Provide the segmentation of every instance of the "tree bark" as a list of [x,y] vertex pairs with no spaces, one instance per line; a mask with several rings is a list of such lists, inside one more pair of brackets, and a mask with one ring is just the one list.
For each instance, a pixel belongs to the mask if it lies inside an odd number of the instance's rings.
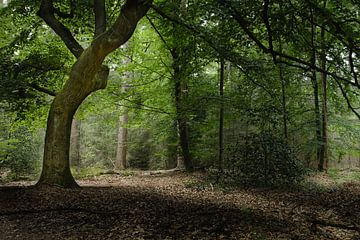
[[[283,126],[283,130],[284,138],[287,143],[288,140],[288,125],[287,121],[288,117],[287,107],[286,90],[287,84],[286,80],[284,76],[283,68],[283,64],[281,63],[278,64],[279,70],[279,75],[281,84],[282,98],[282,103],[281,101],[282,106],[282,110]],[[280,37],[279,42],[279,51],[282,52],[283,52],[282,45],[282,40]],[[282,60],[280,57],[280,61]]]
[[318,168],[319,172],[324,170],[324,165],[323,158],[321,158],[321,154],[322,146],[321,148],[322,143],[321,128],[322,128],[321,123],[320,109],[319,98],[319,94],[318,83],[316,75],[316,73],[314,70],[312,78],[313,88],[314,103],[315,123],[316,145],[316,155],[318,164]]
[[286,80],[285,82],[282,65],[281,63],[279,66],[280,79],[281,83],[282,97],[282,106],[283,124],[283,132],[285,141],[288,141],[288,126],[287,121],[288,115],[287,110],[286,87]]
[[128,134],[128,130],[126,126],[128,122],[128,112],[126,109],[125,111],[119,118],[119,127],[117,141],[117,143],[116,164],[115,165],[118,170],[122,170],[126,169],[127,165],[127,148]]
[[184,166],[187,171],[191,171],[193,168],[192,160],[190,152],[189,141],[189,133],[187,119],[186,114],[184,110],[184,92],[187,91],[184,81],[183,76],[182,68],[182,64],[180,57],[179,49],[175,48],[172,50],[173,62],[173,66],[174,72],[173,76],[175,84],[175,90],[174,88],[175,96],[175,100],[176,116],[179,135],[180,145],[181,154],[182,158],[180,156],[178,159],[178,164],[179,166],[179,160],[182,161]]
[[[105,88],[109,71],[107,67],[102,67],[98,74],[96,73],[100,66],[92,70],[87,66],[83,65],[81,61],[90,62],[94,60],[88,58],[93,56],[91,54],[83,54],[79,61],[74,66],[70,74],[70,77],[61,92],[57,94],[51,106],[48,118],[45,140],[43,167],[42,173],[38,184],[42,184],[57,185],[65,187],[73,187],[77,185],[70,172],[69,153],[72,120],[77,109],[82,102],[90,93],[99,89]],[[92,73],[94,77],[86,76]],[[87,69],[90,73],[84,73]]]
[[[314,125],[315,129],[316,145],[315,143],[316,149],[316,160],[318,163],[318,169],[319,171],[323,171],[323,160],[321,157],[321,145],[322,141],[321,130],[322,126],[321,125],[320,106],[319,101],[319,91],[318,86],[317,73],[315,69],[316,63],[316,26],[312,24],[311,29],[311,45],[312,49],[311,56],[311,60],[310,60],[313,67],[311,73],[311,77],[313,89],[314,103],[315,123]],[[313,19],[313,11],[311,11],[311,16]]]
[[81,133],[80,129],[81,123],[79,120],[77,120],[74,118],[72,122],[71,132],[71,136],[70,159],[71,165],[76,167],[77,171],[79,171],[81,166],[81,162],[80,145],[81,147],[80,141]]
[[[328,160],[329,162],[328,153],[328,133],[327,129],[328,119],[327,96],[327,75],[325,72],[321,72],[322,92],[322,136],[321,153],[319,165],[319,170],[324,171],[322,170],[326,170],[328,167]],[[323,26],[320,33],[321,49],[320,61],[321,67],[321,68],[325,70],[326,70],[327,61],[326,59],[325,38],[325,30]],[[326,1],[324,1],[324,8],[326,8]]]
[[[126,125],[128,124],[128,111],[129,110],[124,107],[124,112],[123,113],[119,118],[119,125],[118,130],[117,145],[116,162],[115,166],[118,170],[122,170],[126,169],[127,165],[127,148],[128,134],[128,130]],[[133,77],[133,73],[129,71],[128,71],[124,73],[122,86],[121,91],[122,93],[126,93],[129,89],[128,83],[130,82]],[[124,59],[122,62],[123,65],[128,65],[131,61],[131,57],[127,56],[126,55]],[[127,43],[122,47],[125,51],[128,47],[128,43]]]
[[223,152],[224,148],[223,144],[224,136],[223,138],[224,120],[224,104],[223,100],[224,92],[225,72],[225,61],[222,57],[220,60],[220,70],[219,89],[220,104],[219,111],[219,152],[218,167],[219,171],[222,171],[223,167]]
[[132,35],[138,22],[146,13],[150,7],[151,1],[131,0],[126,1],[122,8],[119,16],[113,25],[109,30],[97,37],[87,49],[83,50],[80,45],[75,43],[71,34],[54,16],[54,8],[51,1],[47,0],[43,0],[38,15],[61,37],[68,48],[78,58],[73,66],[70,73],[69,78],[60,92],[56,94],[49,111],[45,140],[43,167],[41,175],[37,185],[56,185],[64,187],[75,187],[77,185],[70,171],[69,154],[71,127],[73,117],[76,111],[85,98],[91,93],[95,91],[106,87],[109,69],[102,64],[106,56],[126,42]]

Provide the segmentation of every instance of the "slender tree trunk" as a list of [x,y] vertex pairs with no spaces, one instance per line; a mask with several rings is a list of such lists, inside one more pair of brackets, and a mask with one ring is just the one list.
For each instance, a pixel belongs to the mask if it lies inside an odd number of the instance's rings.
[[71,133],[71,147],[70,152],[71,154],[70,159],[71,165],[76,167],[77,171],[79,171],[81,166],[80,144],[81,133],[80,129],[81,123],[79,120],[77,120],[74,118],[72,122]]
[[127,126],[126,126],[128,122],[128,112],[126,109],[125,111],[119,118],[119,127],[117,140],[118,144],[117,143],[116,163],[116,168],[120,170],[122,170],[126,169],[127,165],[127,151],[128,131]]
[[[280,63],[278,64],[279,70],[279,75],[281,84],[282,98],[282,109],[283,127],[283,132],[285,141],[288,141],[288,127],[287,120],[288,116],[287,109],[286,88],[286,80],[284,76],[283,67],[282,63]],[[282,52],[282,42],[280,37],[279,42],[279,51]]]
[[319,100],[319,96],[318,83],[316,75],[316,73],[314,70],[312,78],[313,84],[314,106],[315,118],[315,123],[316,143],[316,153],[318,165],[318,169],[319,171],[323,171],[324,169],[324,165],[323,158],[321,158],[322,142],[321,127],[320,107]]
[[178,131],[177,122],[175,119],[172,124],[171,133],[172,134],[169,134],[167,139],[166,141],[167,155],[166,153],[167,158],[166,159],[166,169],[172,169],[178,167],[177,162],[179,154],[178,144],[175,143],[179,140]]
[[[327,126],[328,122],[327,93],[327,74],[323,72],[321,73],[322,91],[322,143],[321,148],[322,146],[319,166],[319,170],[323,170],[328,168],[328,135]],[[327,60],[326,59],[325,38],[325,29],[321,27],[321,34],[320,32],[321,42],[321,53],[320,60],[321,68],[326,71],[326,64]],[[324,1],[324,6],[322,7],[326,8],[326,1]],[[320,165],[321,164],[324,166],[320,167]]]
[[[127,127],[129,115],[128,114],[128,109],[124,108],[124,112],[122,114],[119,118],[119,122],[117,142],[116,162],[115,166],[117,169],[122,170],[126,169],[127,165],[127,151],[128,133],[128,129]],[[122,87],[121,89],[122,93],[126,93],[129,89],[128,85],[131,81],[133,77],[133,73],[128,71],[124,73]],[[123,65],[128,65],[131,61],[131,57],[127,56],[126,55],[124,59],[122,62]],[[126,43],[123,47],[124,50],[128,49],[128,43]]]
[[[311,77],[313,89],[314,102],[315,124],[316,147],[316,158],[318,165],[318,169],[319,171],[323,171],[323,160],[321,157],[321,152],[322,148],[321,145],[322,141],[321,128],[322,128],[321,123],[320,109],[319,98],[319,92],[318,85],[317,74],[316,70],[312,70],[312,74]],[[312,24],[311,31],[311,41],[312,47],[311,62],[313,66],[316,66],[316,26]],[[311,16],[313,19],[313,13],[311,10]]]
[[287,115],[288,115],[287,110],[286,102],[287,104],[286,93],[286,82],[284,78],[282,64],[280,64],[279,67],[279,71],[281,84],[282,96],[282,106],[283,124],[283,132],[285,141],[288,141],[288,132]]
[[223,100],[224,92],[225,70],[225,62],[223,58],[221,58],[220,61],[220,70],[219,89],[220,104],[219,111],[219,152],[218,167],[219,171],[222,171],[223,167],[223,152],[224,148],[223,143],[224,137],[223,139],[224,117],[224,104]]
[[179,50],[175,48],[172,50],[173,62],[174,75],[175,87],[174,91],[175,93],[175,100],[176,116],[179,135],[181,154],[182,158],[178,156],[178,165],[179,163],[179,159],[183,159],[184,166],[187,171],[191,171],[193,168],[192,159],[190,154],[189,139],[189,133],[186,114],[184,110],[184,97],[185,99],[184,92],[188,89],[186,89],[183,77],[182,67],[182,63],[180,57]]

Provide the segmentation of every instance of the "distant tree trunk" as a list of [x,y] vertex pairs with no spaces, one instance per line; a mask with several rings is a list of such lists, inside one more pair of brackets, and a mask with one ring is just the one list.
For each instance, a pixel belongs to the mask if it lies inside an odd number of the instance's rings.
[[288,132],[287,117],[288,113],[287,112],[287,104],[286,93],[286,81],[284,78],[282,64],[280,64],[279,67],[279,71],[281,84],[282,96],[282,104],[283,130],[284,137],[285,141],[288,141]]
[[[316,160],[318,163],[318,169],[319,171],[323,171],[323,164],[324,166],[323,160],[321,157],[321,152],[322,148],[321,145],[322,141],[321,128],[322,128],[321,123],[320,109],[319,98],[319,92],[318,85],[317,74],[316,70],[313,69],[311,73],[311,77],[313,89],[314,102],[315,124],[316,148]],[[312,24],[311,31],[311,41],[312,47],[311,62],[313,66],[316,66],[316,26]],[[313,13],[311,10],[311,16],[313,19]]]
[[315,119],[315,123],[316,143],[316,153],[318,165],[318,170],[323,172],[324,168],[324,163],[322,158],[321,157],[321,152],[322,148],[321,146],[322,142],[321,127],[322,129],[321,122],[320,112],[319,95],[318,84],[316,74],[316,72],[314,72],[312,77],[313,87],[314,105]]
[[180,170],[184,170],[184,169],[186,170],[184,158],[183,156],[181,147],[179,146],[177,150],[176,168]]
[[128,112],[126,109],[125,111],[119,118],[119,126],[117,140],[116,164],[116,168],[120,170],[124,170],[127,166],[127,148],[128,134],[128,130],[126,126],[128,122]]
[[[282,106],[282,110],[283,126],[283,132],[285,141],[288,141],[288,127],[287,120],[288,116],[287,109],[286,88],[286,80],[284,76],[283,67],[282,63],[280,63],[278,64],[279,70],[279,76],[281,84],[282,98],[282,103],[281,101]],[[280,37],[279,42],[279,51],[281,52],[283,51],[282,46],[282,41]]]
[[178,166],[177,164],[179,153],[178,144],[176,144],[179,138],[178,133],[177,121],[175,119],[172,124],[171,133],[172,134],[169,134],[166,143],[167,141],[167,152],[166,169],[170,169],[175,168]]
[[184,73],[183,72],[183,63],[180,58],[179,49],[176,48],[172,49],[173,64],[173,68],[174,72],[173,76],[175,84],[174,91],[175,95],[175,99],[176,117],[179,135],[181,155],[178,159],[178,164],[181,164],[183,158],[183,165],[187,171],[191,171],[193,168],[192,159],[190,154],[189,139],[189,133],[187,120],[186,113],[184,110],[184,103],[185,93],[187,90],[186,85],[183,78]]
[[220,69],[219,88],[220,105],[219,110],[219,151],[218,168],[221,172],[223,168],[223,149],[224,151],[223,140],[224,118],[224,104],[223,100],[224,92],[225,70],[225,61],[222,57],[220,60]]
[[[322,91],[322,143],[321,148],[322,146],[319,166],[319,170],[323,170],[328,168],[328,135],[327,126],[328,120],[327,99],[327,74],[323,72],[321,73]],[[325,30],[322,26],[320,35],[321,39],[321,51],[320,60],[321,68],[326,71],[326,62],[327,62],[326,58],[325,35]],[[324,1],[324,6],[322,7],[326,8],[326,1]]]
[[76,167],[77,171],[79,171],[81,166],[80,144],[81,131],[80,130],[81,122],[78,120],[77,120],[74,118],[72,122],[71,131],[71,139],[70,154],[71,152],[70,159],[71,165]]
[[[124,110],[123,114],[119,117],[118,128],[117,144],[116,161],[115,165],[116,169],[122,170],[126,169],[127,165],[127,153],[128,131],[127,127],[128,121],[128,109],[124,108]],[[131,81],[133,77],[133,73],[128,71],[124,73],[123,81],[121,90],[123,94],[124,93],[128,92],[129,88],[128,83],[131,82]],[[131,57],[127,56],[126,56],[122,62],[123,65],[128,65],[131,61]],[[127,49],[128,47],[128,43],[124,44],[123,49]]]

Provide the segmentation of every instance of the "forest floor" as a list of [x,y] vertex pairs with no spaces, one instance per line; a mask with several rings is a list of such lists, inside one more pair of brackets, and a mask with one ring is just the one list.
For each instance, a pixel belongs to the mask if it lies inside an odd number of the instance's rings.
[[335,186],[326,176],[316,176],[326,187],[311,189],[274,190],[258,188],[248,188],[225,191],[205,184],[201,184],[202,174],[174,173],[170,174],[148,175],[140,175],[124,177],[117,175],[104,175],[78,182],[83,188],[75,189],[47,188],[43,187],[34,188],[24,186],[34,184],[30,182],[12,183],[8,186],[0,187],[0,239],[36,240],[41,239],[187,239],[301,239],[307,240],[316,239],[360,239],[360,183],[347,183]]

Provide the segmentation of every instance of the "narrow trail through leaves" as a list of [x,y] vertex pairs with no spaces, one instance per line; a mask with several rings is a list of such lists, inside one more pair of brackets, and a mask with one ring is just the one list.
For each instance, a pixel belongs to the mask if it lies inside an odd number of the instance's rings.
[[188,182],[194,181],[195,176],[176,173],[171,175],[122,177],[118,176],[102,176],[96,179],[79,181],[82,188],[78,189],[16,187],[0,187],[0,239],[144,239],[302,239],[306,240],[317,239],[360,239],[360,186],[356,184],[349,184],[342,187],[321,192],[313,192],[258,189],[243,189],[225,192],[208,187],[200,190],[186,187]]

